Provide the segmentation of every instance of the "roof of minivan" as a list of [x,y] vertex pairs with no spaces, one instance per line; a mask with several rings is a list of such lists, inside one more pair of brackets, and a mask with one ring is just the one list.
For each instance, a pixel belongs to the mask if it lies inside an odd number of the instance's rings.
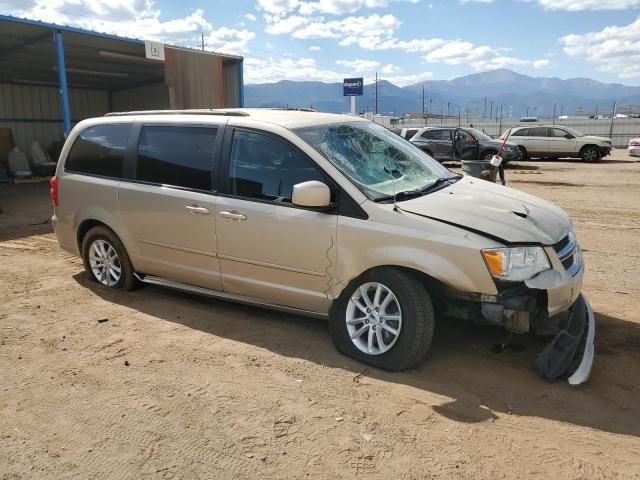
[[227,116],[230,118],[240,118],[244,119],[270,123],[282,126],[286,128],[294,128],[332,123],[340,123],[354,121],[366,121],[364,118],[347,115],[333,114],[309,111],[262,108],[232,108],[228,109],[204,109],[182,110],[174,111],[170,110],[122,112],[107,114],[109,116],[131,116],[148,115],[159,116],[170,115],[183,116],[197,115],[200,117],[208,115],[217,116]]

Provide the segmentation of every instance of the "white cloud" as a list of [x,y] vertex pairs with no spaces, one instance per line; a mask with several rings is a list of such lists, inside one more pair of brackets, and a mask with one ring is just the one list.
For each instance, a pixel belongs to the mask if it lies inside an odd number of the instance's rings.
[[458,40],[446,42],[431,51],[423,57],[426,62],[433,63],[443,63],[451,65],[469,65],[478,70],[487,70],[520,66],[530,66],[536,68],[542,68],[548,65],[549,61],[545,59],[531,60],[526,60],[508,56],[503,53],[505,49],[495,49],[485,45],[477,46],[472,43]]
[[222,27],[216,30],[213,30],[205,40],[207,47],[213,50],[224,53],[241,53],[247,50],[247,46],[250,40],[255,39],[255,33],[245,29],[241,30],[238,30]]
[[623,10],[632,8],[636,8],[640,6],[640,0],[536,0],[539,5],[548,10],[580,11],[589,10]]
[[391,64],[387,64],[381,70],[383,74],[389,74],[398,73],[402,71],[401,68],[395,65]]
[[248,13],[243,16],[250,21],[256,21],[257,19],[257,17],[253,14],[252,13]]
[[598,32],[591,32],[584,34],[572,34],[562,37],[560,40],[564,47],[564,52],[571,57],[591,62],[598,66],[599,70],[613,73],[622,79],[640,78],[640,16],[634,22],[623,26],[608,26]]
[[336,64],[341,66],[346,67],[352,70],[360,72],[368,72],[372,71],[381,66],[380,62],[371,60],[356,59],[354,60],[340,60],[336,61]]
[[385,76],[384,79],[396,85],[401,87],[417,83],[422,81],[429,80],[433,78],[433,72],[428,71],[416,74],[389,76]]
[[310,47],[309,45],[309,50],[312,51],[320,51],[323,49],[319,46],[315,45],[311,45]]
[[328,69],[319,68],[314,59],[310,58],[293,59],[289,58],[281,58],[275,59],[271,57],[265,59],[248,57],[244,60],[244,74],[246,83],[271,83],[283,80],[308,81],[339,82],[349,74],[345,71],[340,72]]
[[297,8],[300,3],[299,0],[258,0],[258,7],[268,13],[273,14],[280,15],[285,14]]
[[[30,0],[19,3],[20,7],[15,8],[16,2],[9,2],[9,6],[14,5],[8,12],[12,15],[82,28],[116,35],[155,40],[186,46],[196,46],[200,44],[200,36],[203,32],[209,48],[235,53],[244,51],[255,34],[245,29],[239,30],[223,27],[217,29],[205,18],[203,10],[198,9],[183,17],[164,21],[160,20],[160,11],[156,9],[153,0]],[[8,2],[0,0],[0,7]]]
[[342,15],[350,13],[354,13],[362,8],[370,8],[385,7],[389,5],[389,0],[320,0],[315,2],[306,2],[301,4],[299,10],[301,14],[310,15],[316,12],[325,13],[336,15]]

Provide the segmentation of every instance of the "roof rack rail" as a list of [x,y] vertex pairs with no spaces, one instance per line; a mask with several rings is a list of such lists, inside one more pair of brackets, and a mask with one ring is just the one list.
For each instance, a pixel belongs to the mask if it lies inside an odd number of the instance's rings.
[[276,110],[291,111],[312,112],[317,112],[317,110],[312,108],[306,108],[286,107],[272,107],[274,108],[270,108],[270,110]]
[[186,114],[193,115],[207,115],[230,116],[244,117],[249,115],[249,113],[242,111],[215,109],[183,109],[181,110],[150,110],[140,111],[118,112],[111,112],[104,115],[106,117],[129,116],[154,115],[182,115]]

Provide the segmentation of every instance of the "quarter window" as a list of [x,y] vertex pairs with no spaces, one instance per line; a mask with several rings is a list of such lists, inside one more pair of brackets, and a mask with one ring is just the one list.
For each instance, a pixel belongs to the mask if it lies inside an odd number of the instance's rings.
[[125,149],[130,129],[130,124],[104,124],[89,127],[81,132],[71,148],[65,164],[65,169],[74,172],[116,178],[120,178],[122,174],[123,161]]
[[518,130],[511,134],[511,136],[528,136],[529,129],[528,128],[524,128],[519,130]]
[[287,142],[271,136],[245,131],[235,131],[233,138],[229,171],[229,188],[231,194],[247,197],[289,203],[291,202],[293,188],[295,184],[311,180],[316,180],[326,182],[323,175],[308,157]]
[[138,148],[136,179],[148,182],[200,190],[211,191],[212,187],[212,171],[214,148],[217,128],[199,127],[159,126],[144,126],[141,131]]

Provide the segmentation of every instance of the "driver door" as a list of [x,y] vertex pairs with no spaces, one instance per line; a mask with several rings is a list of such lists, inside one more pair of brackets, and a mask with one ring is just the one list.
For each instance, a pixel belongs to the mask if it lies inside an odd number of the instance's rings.
[[225,136],[224,173],[221,177],[220,193],[216,207],[218,254],[224,291],[241,295],[271,303],[317,312],[327,311],[329,299],[326,293],[329,273],[336,263],[336,247],[337,215],[335,211],[325,212],[300,208],[291,203],[293,185],[304,181],[317,180],[331,185],[323,171],[299,149],[280,136],[267,132],[238,128],[230,129]]
[[456,129],[454,132],[454,152],[456,156],[455,158],[459,160],[475,160],[479,159],[479,142],[472,134],[464,129]]

